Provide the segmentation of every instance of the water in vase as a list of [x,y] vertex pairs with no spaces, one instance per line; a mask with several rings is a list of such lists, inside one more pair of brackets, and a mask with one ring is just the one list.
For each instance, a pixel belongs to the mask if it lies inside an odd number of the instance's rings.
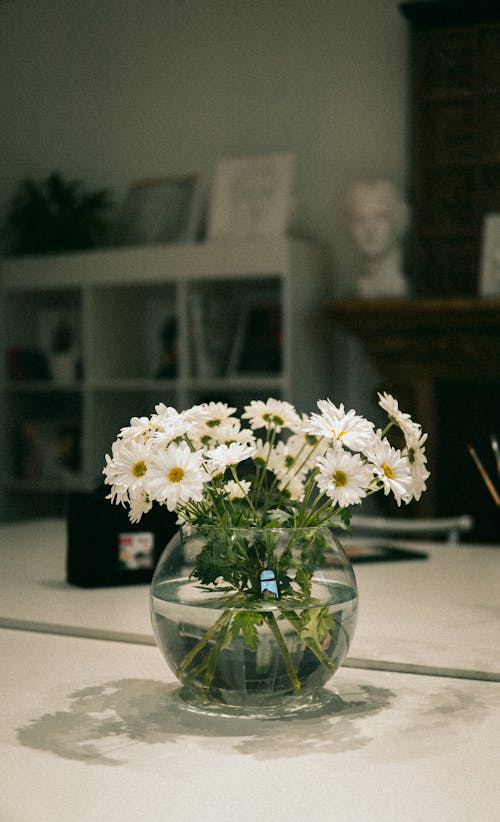
[[269,705],[290,693],[301,697],[323,686],[345,658],[355,628],[357,611],[357,593],[352,587],[341,583],[314,579],[308,607],[294,599],[253,603],[237,608],[231,605],[231,600],[214,592],[206,592],[190,579],[175,579],[156,584],[152,598],[152,621],[157,643],[163,655],[176,676],[193,692],[198,691],[207,701],[212,697],[227,705]]

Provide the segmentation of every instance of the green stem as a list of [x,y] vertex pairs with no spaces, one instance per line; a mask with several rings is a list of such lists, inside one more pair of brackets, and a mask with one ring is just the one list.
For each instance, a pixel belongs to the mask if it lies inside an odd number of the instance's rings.
[[178,667],[176,673],[179,678],[188,667],[197,655],[207,644],[212,637],[222,628],[229,623],[232,617],[232,613],[229,611],[225,611],[207,631],[204,635],[184,657]]
[[396,423],[394,419],[390,418],[389,421],[384,428],[381,434],[381,438],[385,437],[388,432]]
[[206,698],[207,697],[213,680],[219,655],[222,649],[229,630],[232,617],[233,616],[231,612],[224,612],[229,615],[229,619],[222,627],[216,641],[213,647],[207,657],[206,670],[202,685],[202,696]]
[[319,645],[309,638],[301,636],[300,630],[302,626],[300,619],[294,611],[283,611],[283,616],[287,618],[293,626],[304,643],[315,655],[320,662],[328,669],[333,669],[334,665],[323,649]]
[[281,633],[273,613],[266,613],[265,617],[269,625],[271,631],[277,643],[285,663],[289,677],[295,692],[301,689],[301,684],[294,666],[292,658]]
[[241,484],[241,482],[237,473],[235,466],[230,466],[230,470],[234,480],[240,489],[253,515],[257,520],[258,514],[253,504],[251,499]]
[[269,459],[276,439],[276,430],[268,423],[266,431],[266,437],[265,444],[267,447],[267,453],[263,465],[260,465],[258,470],[254,488],[255,492],[255,498],[258,499],[259,495],[263,488],[264,482],[266,478]]
[[[304,488],[304,494],[301,502],[296,521],[296,526],[301,527],[306,526],[310,517],[308,514],[310,514],[310,502],[312,497],[316,490],[315,479],[319,470],[315,468],[312,470]],[[312,507],[314,513],[316,509],[316,503],[314,503]],[[322,499],[323,495],[319,498]],[[329,501],[329,502],[331,506],[331,501]]]

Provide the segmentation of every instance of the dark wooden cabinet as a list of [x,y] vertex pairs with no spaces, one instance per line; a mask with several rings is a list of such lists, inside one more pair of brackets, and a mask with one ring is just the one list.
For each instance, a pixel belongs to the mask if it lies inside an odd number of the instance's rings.
[[488,298],[442,297],[409,299],[337,300],[323,304],[324,313],[339,327],[361,340],[379,375],[379,389],[395,394],[404,410],[410,412],[428,434],[428,456],[431,473],[427,492],[416,506],[412,504],[408,513],[420,516],[471,514],[475,522],[472,539],[497,542],[500,531],[500,509],[496,508],[468,454],[467,443],[473,443],[499,489],[500,481],[489,441],[490,434],[494,432],[500,437],[500,295]]
[[500,212],[500,2],[483,0],[421,0],[400,4],[400,9],[409,21],[410,53],[409,91],[411,198],[413,213],[409,263],[416,296],[474,295],[478,293],[482,224],[485,213]]

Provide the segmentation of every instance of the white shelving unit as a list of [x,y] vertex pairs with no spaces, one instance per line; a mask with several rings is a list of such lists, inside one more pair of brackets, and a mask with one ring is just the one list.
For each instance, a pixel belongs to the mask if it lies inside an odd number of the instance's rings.
[[[273,239],[242,239],[189,244],[133,247],[49,256],[8,258],[3,261],[1,287],[3,369],[0,385],[3,518],[50,512],[60,505],[68,488],[92,489],[100,482],[104,458],[119,430],[133,415],[150,414],[160,400],[181,409],[201,401],[220,398],[240,407],[252,398],[280,397],[294,402],[300,411],[310,411],[318,397],[327,394],[326,366],[318,303],[323,294],[324,261],[318,249],[305,241],[285,237]],[[64,317],[71,327],[79,362],[71,379],[62,381],[46,373],[38,355],[47,345],[47,329],[56,317]],[[162,355],[161,330],[166,320],[174,318],[176,329],[176,372],[167,378],[158,377]],[[66,462],[59,454],[65,446],[68,452]],[[35,440],[33,455],[29,437]]]

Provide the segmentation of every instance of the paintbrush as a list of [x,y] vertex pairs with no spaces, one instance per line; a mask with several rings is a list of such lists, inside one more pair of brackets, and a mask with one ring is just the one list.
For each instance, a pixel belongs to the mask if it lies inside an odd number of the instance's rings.
[[500,477],[500,450],[496,434],[492,433],[490,438],[491,446],[496,460],[497,470]]
[[474,462],[480,473],[482,478],[492,497],[496,505],[500,507],[500,497],[487,472],[472,446],[473,445],[468,444],[468,449]]

